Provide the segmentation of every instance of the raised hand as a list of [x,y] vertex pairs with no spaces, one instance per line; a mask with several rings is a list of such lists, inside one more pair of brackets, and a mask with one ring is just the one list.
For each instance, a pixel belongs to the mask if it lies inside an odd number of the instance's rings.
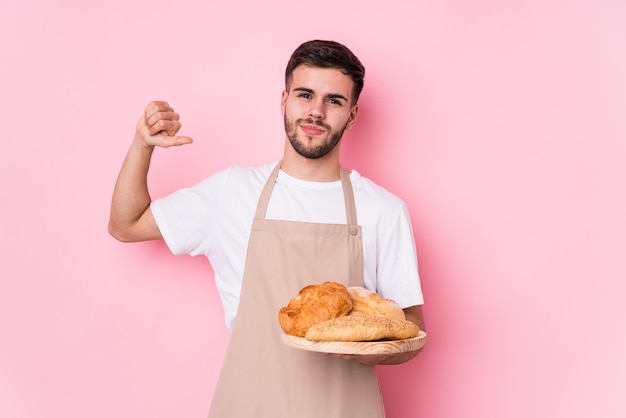
[[137,124],[137,137],[142,139],[146,145],[152,146],[167,147],[183,145],[194,142],[190,137],[176,135],[181,127],[180,117],[168,103],[163,101],[154,101],[149,103],[144,112],[144,114],[139,120]]

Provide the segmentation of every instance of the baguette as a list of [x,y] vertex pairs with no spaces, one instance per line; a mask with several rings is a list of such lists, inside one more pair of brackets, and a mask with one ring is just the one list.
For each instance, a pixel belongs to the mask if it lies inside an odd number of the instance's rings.
[[417,336],[419,332],[419,327],[412,322],[404,319],[395,319],[369,315],[348,315],[334,318],[311,326],[305,334],[305,339],[313,341],[339,341],[346,342],[388,340],[410,339]]

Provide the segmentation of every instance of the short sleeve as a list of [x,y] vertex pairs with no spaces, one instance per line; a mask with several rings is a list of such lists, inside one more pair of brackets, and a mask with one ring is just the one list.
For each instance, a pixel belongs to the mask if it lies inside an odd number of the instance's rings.
[[424,300],[419,276],[416,249],[412,226],[406,205],[402,204],[389,224],[386,231],[380,235],[381,239],[378,256],[377,292],[385,297],[393,299],[403,308],[423,304]]
[[186,254],[194,256],[207,253],[210,246],[209,241],[215,218],[214,214],[217,210],[227,176],[223,171],[204,180],[193,187],[181,189],[163,198],[154,200],[151,204],[153,215],[165,242],[173,254],[178,255]]

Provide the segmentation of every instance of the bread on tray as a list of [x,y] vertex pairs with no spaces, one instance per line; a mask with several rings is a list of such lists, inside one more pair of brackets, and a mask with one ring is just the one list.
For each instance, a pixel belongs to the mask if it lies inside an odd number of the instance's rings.
[[404,312],[394,300],[384,298],[378,294],[365,288],[353,286],[347,288],[352,300],[352,308],[348,315],[368,315],[379,316],[389,318],[402,319],[406,319]]
[[347,287],[337,282],[325,282],[323,283],[306,286],[279,311],[278,317],[281,327],[286,334],[304,338],[314,341],[341,341],[346,342],[407,339],[415,337],[419,334],[419,327],[411,321],[406,320],[404,312],[394,300],[384,298],[378,294],[362,287]]
[[319,284],[306,286],[292,299],[287,306],[280,309],[278,316],[279,322],[283,330],[288,334],[303,337],[312,325],[337,317],[347,315],[352,308],[352,300],[345,286],[341,284],[333,282],[326,282]]
[[365,315],[350,315],[339,317],[316,324],[310,327],[305,335],[305,339],[313,341],[341,341],[345,342],[410,339],[417,336],[419,332],[419,327],[412,322],[404,319],[386,318],[381,316]]

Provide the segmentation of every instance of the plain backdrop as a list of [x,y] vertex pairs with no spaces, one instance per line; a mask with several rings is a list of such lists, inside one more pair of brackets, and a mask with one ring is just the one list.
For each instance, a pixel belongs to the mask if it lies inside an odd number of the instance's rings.
[[337,40],[349,46],[368,67],[359,120],[343,141],[342,162],[402,197],[410,207],[426,301],[424,309],[429,340],[422,354],[406,365],[379,368],[388,417],[467,418],[616,418],[626,416],[626,345],[623,337],[626,284],[626,169],[626,3],[616,0],[410,1],[193,1],[133,0],[101,2],[70,0],[4,0],[0,5],[0,260],[0,416],[8,418],[189,418],[206,416],[229,336],[208,262],[203,258],[173,257],[162,242],[123,244],[107,235],[110,194],[139,117],[150,100],[168,100],[182,116],[182,133],[195,139],[194,145],[155,152],[149,181],[153,197],[162,196],[230,165],[260,164],[280,158],[284,136],[279,105],[286,59],[301,42],[315,38]]

